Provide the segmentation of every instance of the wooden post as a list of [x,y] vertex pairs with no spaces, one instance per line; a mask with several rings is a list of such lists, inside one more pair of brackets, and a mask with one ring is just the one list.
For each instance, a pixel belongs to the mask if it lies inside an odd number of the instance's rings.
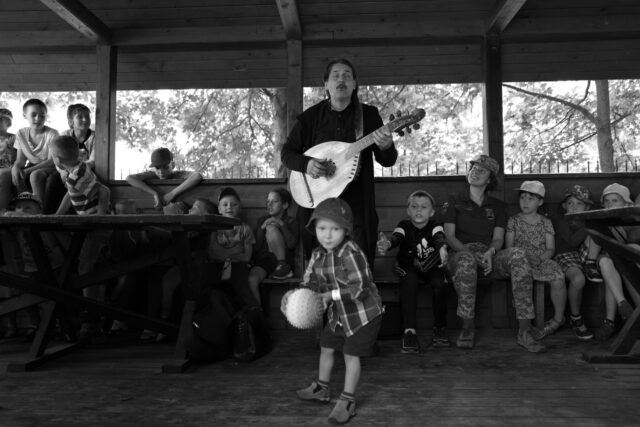
[[484,152],[497,160],[500,166],[500,170],[504,173],[503,121],[502,96],[501,53],[500,36],[496,33],[491,33],[486,35],[484,46],[484,87],[483,108],[484,130]]
[[97,176],[102,182],[106,183],[115,176],[114,172],[115,160],[115,132],[116,92],[117,58],[117,48],[109,45],[99,45],[97,48],[97,60],[98,78],[96,98],[96,125],[95,168]]
[[296,122],[296,117],[302,112],[303,104],[303,89],[302,44],[301,40],[287,40],[288,66],[287,104],[287,133],[289,133]]

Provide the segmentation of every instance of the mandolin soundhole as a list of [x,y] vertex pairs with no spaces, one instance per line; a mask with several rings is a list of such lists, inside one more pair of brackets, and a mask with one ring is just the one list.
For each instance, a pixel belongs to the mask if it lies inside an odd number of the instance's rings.
[[326,177],[332,177],[336,172],[336,165],[332,160],[328,159],[324,161],[324,164],[326,172]]

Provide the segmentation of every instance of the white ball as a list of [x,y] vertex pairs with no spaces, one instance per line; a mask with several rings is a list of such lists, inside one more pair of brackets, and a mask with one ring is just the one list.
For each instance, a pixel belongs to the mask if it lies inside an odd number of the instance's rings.
[[309,329],[314,327],[322,322],[323,314],[325,308],[320,295],[312,290],[307,288],[297,288],[288,297],[285,313],[287,319],[292,326],[299,329]]

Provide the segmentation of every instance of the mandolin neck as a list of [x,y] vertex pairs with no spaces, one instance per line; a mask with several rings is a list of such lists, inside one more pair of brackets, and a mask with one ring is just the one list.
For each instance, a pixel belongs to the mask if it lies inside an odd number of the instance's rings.
[[348,159],[358,154],[367,148],[374,143],[373,135],[381,129],[385,127],[389,127],[390,123],[379,128],[375,131],[362,138],[358,140],[353,143],[351,143],[346,153],[346,158]]

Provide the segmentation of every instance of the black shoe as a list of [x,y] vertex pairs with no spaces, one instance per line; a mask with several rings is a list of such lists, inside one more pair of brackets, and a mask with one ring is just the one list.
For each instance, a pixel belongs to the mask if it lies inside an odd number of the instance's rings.
[[597,265],[595,260],[587,260],[584,264],[584,273],[587,280],[593,283],[603,283],[603,278],[598,270]]
[[583,321],[582,316],[575,318],[574,319],[571,315],[570,319],[570,324],[573,330],[576,337],[580,340],[589,340],[593,338],[593,333],[588,330]]
[[450,347],[451,344],[445,327],[434,327],[433,332],[432,343],[434,347]]
[[285,261],[279,261],[275,270],[271,273],[271,278],[278,280],[284,280],[293,277],[293,272],[291,266]]
[[408,331],[403,334],[402,341],[402,347],[401,352],[406,354],[415,353],[419,353],[420,348],[419,347],[419,342],[416,334],[412,331]]

